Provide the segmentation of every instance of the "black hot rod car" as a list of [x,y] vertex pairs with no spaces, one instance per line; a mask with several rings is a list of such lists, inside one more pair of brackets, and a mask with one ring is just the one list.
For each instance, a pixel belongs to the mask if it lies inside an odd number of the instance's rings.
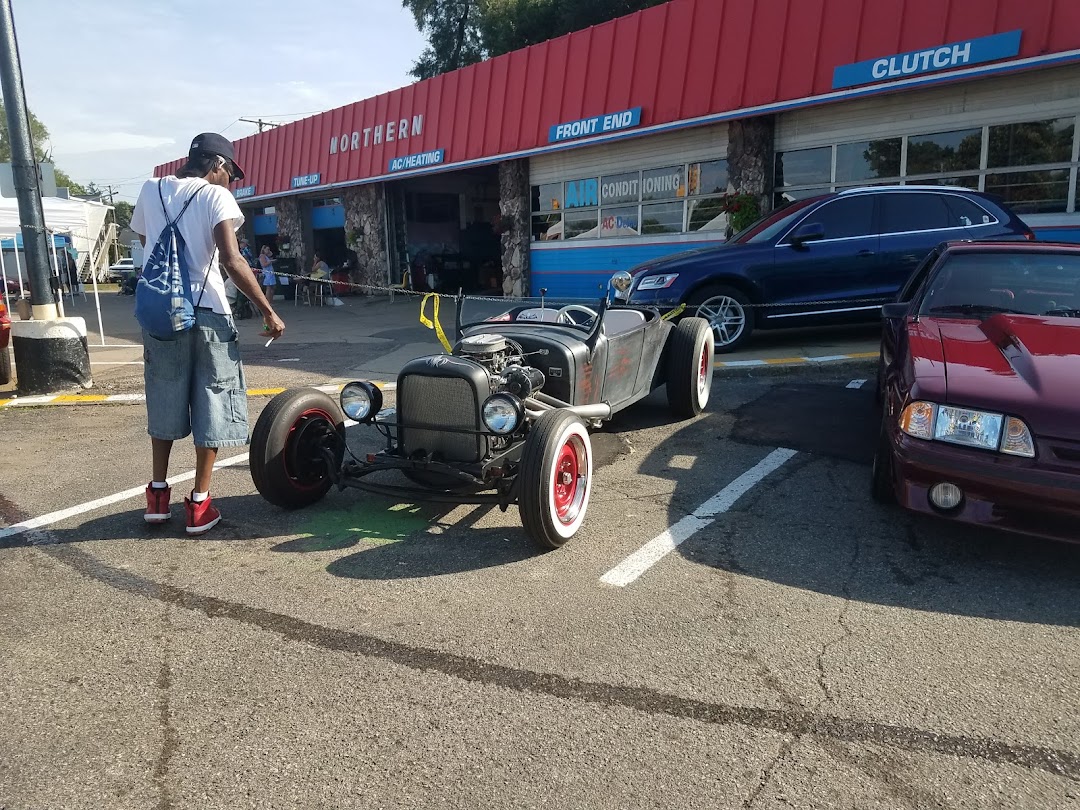
[[[578,304],[562,306],[501,304],[501,311],[470,323],[463,319],[463,301],[457,307],[453,353],[416,358],[401,369],[396,382],[396,408],[382,409],[382,391],[371,382],[353,382],[343,387],[339,402],[313,388],[292,389],[275,397],[262,412],[253,431],[250,456],[251,477],[263,498],[283,508],[299,508],[319,501],[334,485],[395,497],[464,504],[518,505],[525,532],[543,549],[558,548],[578,531],[586,514],[592,486],[593,458],[589,430],[666,384],[668,404],[677,418],[699,415],[709,400],[712,381],[715,338],[706,320],[689,316],[674,325],[653,308],[613,304],[611,291],[629,288],[630,274],[617,273],[595,309]],[[386,441],[383,451],[358,458],[347,448],[345,417],[378,430]],[[412,484],[408,486],[371,480],[372,474],[399,470]]]

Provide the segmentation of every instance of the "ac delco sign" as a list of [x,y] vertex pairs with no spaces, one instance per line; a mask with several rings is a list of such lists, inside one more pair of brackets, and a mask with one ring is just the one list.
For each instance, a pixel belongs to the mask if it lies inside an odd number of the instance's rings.
[[405,140],[422,135],[424,115],[414,115],[411,120],[404,118],[397,121],[390,121],[373,126],[332,137],[329,143],[329,155],[353,151],[375,145]]

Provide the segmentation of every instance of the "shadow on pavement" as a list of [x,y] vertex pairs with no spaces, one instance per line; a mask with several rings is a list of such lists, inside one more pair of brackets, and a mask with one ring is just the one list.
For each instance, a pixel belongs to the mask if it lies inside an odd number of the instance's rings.
[[[869,467],[880,417],[873,405],[873,391],[809,385],[780,384],[758,399],[736,409],[729,439],[746,446],[760,446],[759,459],[778,446],[800,451],[798,455],[737,501],[732,508],[677,549],[689,560],[732,573],[856,601],[942,613],[1043,624],[1080,626],[1080,545],[1059,544],[952,524],[877,504],[869,497]],[[640,472],[675,481],[669,521],[672,526],[736,476],[716,481],[715,458],[731,414],[711,412],[677,432],[642,461]],[[672,464],[672,457],[695,445],[694,463],[687,469]],[[701,481],[715,481],[705,489]]]

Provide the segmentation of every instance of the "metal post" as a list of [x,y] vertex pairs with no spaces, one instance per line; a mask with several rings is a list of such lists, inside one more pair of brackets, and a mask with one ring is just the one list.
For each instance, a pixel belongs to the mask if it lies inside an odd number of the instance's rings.
[[22,268],[19,256],[18,241],[18,234],[12,237],[13,245],[13,251],[15,259],[20,289],[20,297],[26,297],[26,287],[23,282]]
[[2,276],[4,290],[3,290],[5,302],[7,310],[10,314],[11,310],[10,299],[10,295],[8,289],[8,281],[5,264],[3,256],[3,252],[2,241],[0,241],[0,276]]
[[[106,343],[100,304],[100,298],[97,281],[97,275],[94,269],[94,260],[93,247],[91,246],[88,257],[91,270],[90,275],[96,310],[97,320],[99,328],[99,338],[101,346],[105,346]],[[87,233],[86,237],[89,244],[89,236]]]
[[55,235],[52,231],[47,231],[49,239],[49,245],[51,249],[53,273],[57,283],[57,289],[59,293],[57,300],[58,313],[61,318],[65,316],[65,311],[63,297],[63,283],[60,274],[55,245]]
[[39,184],[38,169],[34,154],[11,4],[11,0],[0,0],[0,86],[5,104],[11,150],[12,172],[17,197],[28,272],[31,282],[31,301],[35,319],[56,320],[58,316],[56,302],[48,278],[48,257],[43,209]]

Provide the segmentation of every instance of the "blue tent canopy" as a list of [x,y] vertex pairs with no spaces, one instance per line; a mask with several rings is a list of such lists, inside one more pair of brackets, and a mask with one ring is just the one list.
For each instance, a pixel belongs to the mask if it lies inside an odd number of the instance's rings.
[[[18,233],[14,239],[8,238],[0,240],[0,249],[7,250],[15,250],[16,248],[21,251],[24,249],[22,234]],[[67,235],[57,234],[53,234],[53,244],[57,249],[61,249],[67,246],[71,240]]]

